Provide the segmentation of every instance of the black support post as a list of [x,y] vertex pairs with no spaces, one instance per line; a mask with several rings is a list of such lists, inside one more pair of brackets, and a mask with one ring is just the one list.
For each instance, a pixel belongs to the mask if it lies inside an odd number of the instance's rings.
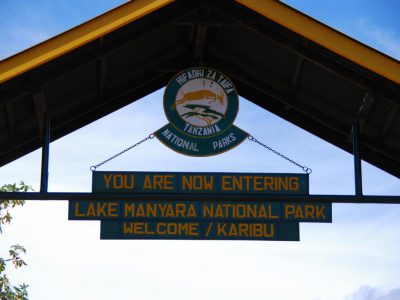
[[47,115],[48,114],[46,114],[43,121],[43,125],[42,146],[42,151],[41,172],[41,176],[40,193],[47,193],[48,187],[48,175],[49,155],[50,133],[50,121]]
[[360,135],[359,120],[357,116],[353,128],[353,147],[354,165],[355,187],[355,193],[357,197],[362,197],[362,176],[361,159],[359,151],[359,133]]

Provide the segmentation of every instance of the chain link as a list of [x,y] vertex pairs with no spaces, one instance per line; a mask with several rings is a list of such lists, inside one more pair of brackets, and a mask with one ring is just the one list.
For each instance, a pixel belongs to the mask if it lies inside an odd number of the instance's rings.
[[305,173],[309,174],[312,173],[312,169],[307,167],[308,166],[303,166],[277,151],[266,145],[262,143],[252,136],[250,135],[248,138],[249,140],[254,142],[260,145],[269,150],[275,154],[290,162],[295,165],[302,169]]
[[96,171],[97,168],[110,161],[121,155],[139,145],[150,139],[152,139],[156,136],[154,134],[150,134],[150,135],[142,140],[131,146],[116,154],[102,162],[96,165],[90,167],[90,169],[92,172]]

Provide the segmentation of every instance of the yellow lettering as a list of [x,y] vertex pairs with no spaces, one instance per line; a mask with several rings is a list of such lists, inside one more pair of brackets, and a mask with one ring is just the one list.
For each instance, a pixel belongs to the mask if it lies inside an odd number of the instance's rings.
[[112,203],[108,203],[108,216],[111,217],[118,217],[117,211],[118,205],[118,203],[114,203],[116,202]]
[[295,205],[285,205],[284,214],[286,220],[289,216],[290,215],[294,215],[295,213]]
[[274,182],[273,177],[266,177],[268,176],[264,177],[264,185],[266,190],[274,191],[273,182]]
[[310,218],[314,219],[315,217],[314,212],[315,214],[314,207],[313,205],[305,205],[305,217],[306,219],[310,217]]
[[87,212],[87,216],[96,216],[96,212],[95,210],[94,203],[89,203],[88,211]]
[[144,234],[144,223],[140,222],[134,222],[133,224],[133,228],[134,234]]
[[128,175],[123,175],[124,181],[124,188],[127,189],[133,189],[134,187],[134,175],[130,175],[130,180],[128,180]]
[[226,223],[217,223],[217,236],[227,236],[227,234],[225,230],[227,225]]
[[214,212],[213,214],[214,208],[213,210],[214,206],[213,204],[208,205],[204,203],[203,206],[203,214],[204,218],[206,218],[210,217],[210,218],[214,217]]
[[237,176],[233,176],[233,190],[237,190],[242,191],[243,189],[243,184],[242,180],[239,180]]
[[153,180],[153,184],[154,182],[153,188],[162,190],[163,176],[161,175],[154,175]]
[[164,189],[167,190],[172,190],[174,189],[172,179],[175,177],[172,175],[165,175],[164,178]]
[[134,224],[125,222],[123,224],[123,233],[126,234],[131,234],[133,233],[133,229],[132,225]]
[[113,187],[116,189],[122,189],[123,187],[123,175],[118,174],[113,176]]
[[232,187],[230,179],[231,179],[231,176],[222,176],[222,189],[223,191],[227,191],[232,190]]
[[179,217],[185,217],[185,204],[181,203],[177,203],[179,204],[176,204],[176,215],[174,216]]
[[158,204],[158,206],[161,212],[161,217],[165,217],[165,214],[167,206],[166,204]]
[[166,231],[166,223],[157,223],[156,229],[158,234],[166,235],[164,234],[168,233]]
[[252,177],[250,176],[243,176],[244,180],[245,178],[246,184],[246,189],[249,190],[250,190],[250,186],[251,180]]
[[150,230],[149,227],[149,223],[145,223],[144,226],[145,224],[145,234],[147,234],[154,235],[155,233],[155,232]]
[[187,214],[187,217],[197,217],[194,205],[192,204],[190,204],[189,207]]
[[97,203],[97,209],[96,213],[98,213],[95,215],[100,216],[108,216],[106,215],[106,211],[105,209],[107,204],[106,203],[100,204],[102,203]]
[[124,217],[126,217],[130,216],[130,217],[134,216],[134,209],[135,205],[133,204],[129,204],[125,203],[124,208]]
[[144,205],[140,203],[138,204],[137,204],[136,208],[136,212],[135,217],[145,217],[145,211],[143,206]]
[[261,237],[263,234],[262,228],[262,224],[253,224],[253,236],[256,237]]
[[284,218],[292,217],[296,219],[326,219],[325,212],[325,207],[324,205],[320,206],[314,204],[311,204],[307,205],[285,205],[284,212]]
[[182,178],[182,189],[197,190],[195,191],[211,190],[213,189],[214,181],[213,182],[214,177],[212,176],[209,177],[205,176],[196,175],[192,176],[187,176],[183,175]]
[[298,178],[296,177],[290,177],[289,180],[289,188],[291,191],[295,191],[299,190],[299,185]]
[[295,213],[295,217],[296,219],[301,218],[303,219],[304,217],[303,210],[302,212],[302,208],[299,204],[299,206],[297,206]]
[[238,234],[237,229],[236,231],[236,227],[234,223],[232,223],[230,227],[229,234],[229,236],[237,236]]
[[165,216],[168,217],[174,217],[174,212],[173,208],[171,204],[170,204],[168,205],[167,206],[166,212]]
[[259,218],[268,218],[268,216],[264,205],[260,205]]
[[[277,190],[289,190],[288,189],[288,182],[287,177],[281,178],[283,177],[277,177],[277,184],[278,182],[277,187],[278,185]],[[282,188],[283,186],[283,189]]]
[[253,187],[255,191],[262,191],[263,189],[262,180],[262,176],[254,176],[253,179]]
[[214,217],[224,217],[224,214],[222,208],[220,204],[217,204],[215,211],[215,213]]
[[235,213],[235,217],[242,218],[246,218],[247,216],[246,212],[246,208],[244,204],[239,204],[235,206],[236,210]]
[[74,216],[77,217],[84,217],[87,216],[83,213],[80,213],[79,210],[79,202],[75,202],[74,205],[75,205],[75,209]]
[[188,180],[187,176],[185,175],[183,175],[182,178],[182,189],[185,189],[183,190],[187,189],[191,190],[192,188],[192,180]]
[[[268,237],[270,238],[274,237],[274,227],[275,229],[274,224],[263,224],[264,226],[264,237]],[[267,225],[269,225],[269,232],[267,226]]]
[[177,232],[177,227],[175,223],[168,223],[167,226],[167,233],[171,235],[175,235]]
[[324,212],[325,208],[324,204],[323,206],[319,206],[321,207],[317,206],[316,209],[316,218],[319,219],[326,219],[325,213]]
[[[255,218],[259,217],[257,215],[257,206],[256,204],[252,205],[248,204],[247,207],[247,212],[248,216],[246,217],[251,218]],[[260,207],[263,206],[261,203]]]
[[214,185],[214,177],[212,176],[211,175],[208,179],[207,176],[204,176],[204,190],[212,190]]
[[280,217],[276,215],[274,215],[272,213],[272,206],[270,205],[268,205],[268,210],[270,219],[277,219]]
[[144,181],[143,185],[143,189],[153,189],[151,181],[149,175],[146,175]]
[[189,232],[188,232],[190,236],[199,236],[199,223],[189,223]]
[[249,227],[248,225],[250,224],[243,223],[239,223],[238,226],[238,232],[239,236],[243,236],[247,237],[249,236],[248,233]]
[[203,177],[201,176],[195,175],[197,176],[193,176],[194,188],[194,190],[203,190]]
[[146,208],[146,213],[148,217],[156,217],[157,215],[157,208],[156,204],[147,203]]
[[106,189],[109,189],[109,185],[112,177],[112,175],[108,175],[104,174],[103,177],[106,184]]

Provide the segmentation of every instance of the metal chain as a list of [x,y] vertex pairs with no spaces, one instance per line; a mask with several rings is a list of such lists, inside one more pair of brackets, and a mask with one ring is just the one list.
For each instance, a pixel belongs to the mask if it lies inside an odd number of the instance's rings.
[[312,169],[307,167],[308,166],[303,166],[277,151],[266,145],[262,143],[252,136],[250,135],[248,138],[249,140],[254,142],[260,145],[269,150],[275,154],[281,157],[295,165],[299,167],[305,172],[308,174],[312,173]]
[[96,165],[90,167],[90,169],[92,172],[96,170],[99,167],[108,162],[121,155],[135,147],[150,139],[152,139],[156,136],[154,134],[150,134],[150,135],[142,140],[131,146],[116,154],[102,162]]

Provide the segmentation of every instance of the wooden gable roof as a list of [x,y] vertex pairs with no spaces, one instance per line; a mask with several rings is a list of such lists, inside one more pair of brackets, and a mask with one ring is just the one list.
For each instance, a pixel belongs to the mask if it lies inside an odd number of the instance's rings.
[[357,115],[361,126],[360,149],[362,159],[400,178],[400,63],[393,59],[340,33],[278,1],[268,0],[174,0],[134,0],[38,45],[0,62],[0,166],[12,161],[40,147],[43,117],[46,112],[51,121],[51,140],[55,140],[164,86],[175,73],[185,68],[200,65],[216,68],[227,74],[234,81],[240,95],[279,116],[347,151],[352,152],[351,134]]

